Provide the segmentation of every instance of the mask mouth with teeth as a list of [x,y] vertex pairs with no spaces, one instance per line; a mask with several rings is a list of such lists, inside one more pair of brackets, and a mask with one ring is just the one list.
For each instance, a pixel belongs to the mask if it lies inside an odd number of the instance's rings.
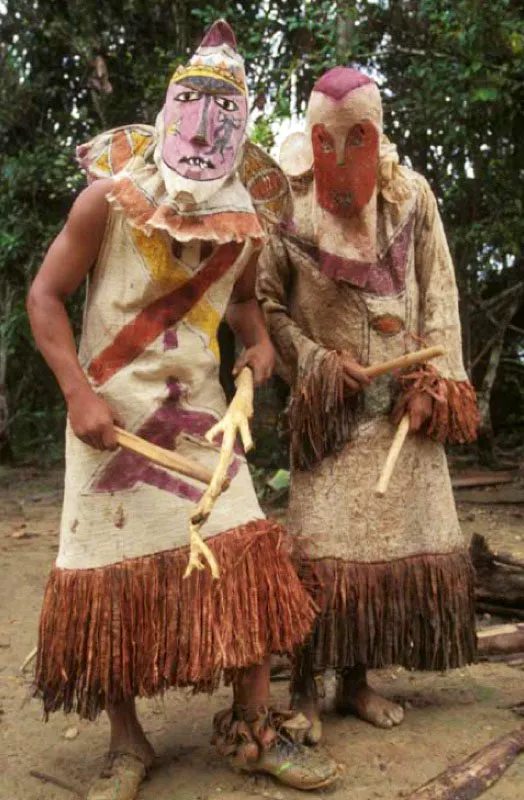
[[240,164],[248,117],[247,92],[243,62],[237,52],[234,34],[225,22],[221,21],[213,26],[188,64],[178,68],[171,80],[164,107],[157,119],[157,131],[160,136],[154,158],[163,176],[167,192],[177,203],[182,205],[182,199],[191,196],[193,204],[201,204],[218,190]]
[[178,170],[182,172],[184,165],[188,165],[188,167],[193,169],[200,170],[207,169],[211,170],[215,169],[213,162],[209,161],[198,156],[190,156],[192,157],[183,156],[178,163]]

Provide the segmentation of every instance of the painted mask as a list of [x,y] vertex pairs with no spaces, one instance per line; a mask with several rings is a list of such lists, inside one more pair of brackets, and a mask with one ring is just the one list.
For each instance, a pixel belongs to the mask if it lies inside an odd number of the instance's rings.
[[209,78],[197,89],[179,81],[171,83],[168,91],[164,111],[165,136],[163,150],[163,158],[168,167],[184,177],[199,181],[212,180],[223,177],[231,172],[235,163],[237,153],[244,139],[247,119],[247,102],[245,97],[231,91],[231,87],[217,87],[215,79]]
[[382,118],[380,95],[376,84],[366,76],[353,69],[337,67],[324,75],[314,87],[308,107],[307,115],[311,136],[316,194],[319,205],[337,217],[348,218],[359,214],[371,200],[376,186],[379,160],[379,146]]
[[169,86],[164,107],[157,121],[157,129],[160,134],[160,149],[155,156],[159,168],[162,172],[168,193],[183,204],[199,204],[221,187],[240,162],[247,123],[247,94],[243,61],[236,51],[236,42],[231,28],[222,20],[213,25],[189,63],[175,72]]

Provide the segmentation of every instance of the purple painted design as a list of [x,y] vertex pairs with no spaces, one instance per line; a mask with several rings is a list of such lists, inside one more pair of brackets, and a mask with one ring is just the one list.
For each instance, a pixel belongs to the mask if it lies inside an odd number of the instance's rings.
[[[121,449],[113,457],[102,474],[94,483],[93,490],[100,493],[128,490],[139,484],[148,484],[196,503],[201,497],[204,490],[194,486],[185,479],[152,464],[146,459],[136,454]],[[183,396],[183,388],[179,381],[171,377],[167,382],[168,396],[164,402],[157,410],[135,433],[140,436],[157,445],[171,449],[178,435],[184,432],[202,438],[209,428],[213,426],[217,420],[212,414],[180,407],[180,402]],[[228,471],[229,478],[233,479],[240,469],[241,463],[240,458],[234,458]],[[238,441],[235,446],[235,451],[241,455],[242,451]]]
[[237,44],[233,31],[227,22],[223,19],[218,19],[211,27],[204,37],[200,45],[200,48],[207,47],[218,47],[226,44],[236,51]]
[[397,295],[404,290],[409,249],[411,244],[414,221],[413,213],[395,234],[384,254],[380,256],[375,264],[367,262],[344,258],[319,249],[316,245],[306,241],[288,231],[283,233],[287,239],[297,246],[314,261],[321,272],[331,279],[338,281],[344,281],[358,288],[379,296]]
[[178,348],[178,338],[177,334],[176,329],[170,327],[164,334],[163,342],[164,350],[169,350]]
[[374,265],[370,262],[359,261],[352,259],[346,259],[340,256],[328,253],[322,250],[318,250],[318,264],[321,272],[332,279],[346,281],[359,288],[366,289],[371,271]]
[[374,81],[362,72],[352,68],[338,66],[333,68],[323,75],[314,85],[313,90],[317,92],[322,93],[336,101],[340,100],[350,92],[364,85],[374,83]]

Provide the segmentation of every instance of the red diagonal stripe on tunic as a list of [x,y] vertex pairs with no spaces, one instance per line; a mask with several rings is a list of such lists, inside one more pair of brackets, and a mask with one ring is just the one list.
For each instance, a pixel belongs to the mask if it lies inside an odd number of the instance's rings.
[[208,289],[228,271],[235,262],[241,251],[244,243],[231,242],[223,245],[212,255],[207,264],[185,283],[171,292],[155,300],[119,331],[112,343],[105,348],[91,363],[88,369],[89,376],[100,386],[106,382],[121,369],[140,355],[146,347],[154,341],[161,333],[179,322],[202,297]]

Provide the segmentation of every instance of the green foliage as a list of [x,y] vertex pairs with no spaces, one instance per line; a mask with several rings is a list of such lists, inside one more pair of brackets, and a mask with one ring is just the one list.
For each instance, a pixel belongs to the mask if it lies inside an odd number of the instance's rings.
[[[53,379],[34,348],[24,309],[25,293],[49,243],[61,225],[83,180],[74,162],[74,146],[102,129],[134,121],[153,122],[162,102],[169,73],[196,45],[205,26],[222,14],[232,23],[246,61],[253,101],[253,137],[266,148],[273,145],[276,124],[285,117],[303,113],[313,82],[327,69],[338,63],[355,63],[375,74],[383,85],[386,131],[412,165],[427,176],[440,199],[463,297],[468,363],[480,349],[486,336],[485,323],[470,323],[471,312],[483,298],[512,284],[522,274],[524,229],[521,186],[524,173],[524,26],[520,4],[512,0],[481,3],[476,0],[339,0],[249,0],[241,2],[190,3],[186,0],[59,0],[5,0],[6,12],[0,11],[0,174],[2,179],[0,245],[0,346],[7,358],[9,425],[3,447],[19,458],[60,451],[63,405]],[[514,398],[521,375],[515,367],[515,341],[510,341],[502,363],[496,397],[503,403],[505,380]],[[76,298],[70,309],[78,324],[82,298]],[[96,72],[97,56],[107,68],[107,77]]]
[[[7,355],[7,394],[9,413],[7,437],[0,441],[4,456],[30,457],[54,455],[62,450],[63,402],[52,376],[35,349],[25,313],[25,294],[49,244],[60,229],[76,194],[85,182],[74,160],[74,147],[105,128],[133,121],[152,121],[161,105],[168,76],[185,53],[172,45],[183,40],[190,46],[200,33],[200,25],[189,16],[182,32],[176,37],[176,2],[118,2],[96,3],[91,0],[48,3],[19,0],[8,0],[6,14],[0,17],[2,80],[0,84],[0,171],[3,189],[0,199],[0,298],[4,299],[6,313],[0,321],[0,341]],[[93,62],[100,55],[107,66],[112,93],[101,92]],[[82,298],[75,298],[70,309],[77,330],[80,317]]]

